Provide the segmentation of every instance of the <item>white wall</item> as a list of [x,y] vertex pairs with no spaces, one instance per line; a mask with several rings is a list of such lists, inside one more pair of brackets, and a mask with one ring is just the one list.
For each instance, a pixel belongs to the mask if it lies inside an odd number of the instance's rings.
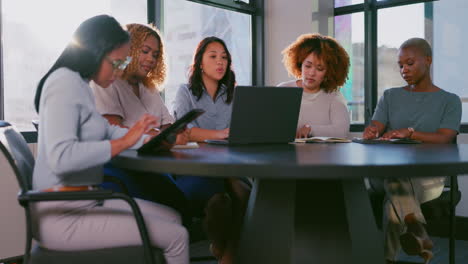
[[296,39],[299,35],[307,33],[333,34],[333,28],[330,23],[333,12],[333,1],[325,0],[320,1],[302,0],[295,0],[291,1],[281,0],[267,0],[265,3],[265,41],[266,45],[265,50],[265,84],[274,86],[282,82],[292,79],[287,73],[283,65],[281,51]]

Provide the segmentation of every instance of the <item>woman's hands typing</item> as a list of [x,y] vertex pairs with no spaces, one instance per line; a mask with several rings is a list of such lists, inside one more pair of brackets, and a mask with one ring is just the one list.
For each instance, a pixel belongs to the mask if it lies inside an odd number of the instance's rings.
[[153,127],[157,127],[159,125],[158,121],[156,117],[148,114],[144,114],[132,127],[130,127],[127,133],[122,137],[118,139],[112,140],[110,141],[111,145],[111,156],[113,157],[115,156],[124,150],[129,148],[138,142],[138,141],[144,134],[149,132]]

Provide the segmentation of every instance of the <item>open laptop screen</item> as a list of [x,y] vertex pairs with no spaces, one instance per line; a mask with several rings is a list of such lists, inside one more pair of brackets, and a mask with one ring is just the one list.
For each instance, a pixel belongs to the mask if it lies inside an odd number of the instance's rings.
[[294,141],[296,133],[297,126],[302,96],[302,88],[294,87],[266,87],[244,86],[239,86],[235,89],[230,127],[229,143],[241,144],[256,143],[284,143]]

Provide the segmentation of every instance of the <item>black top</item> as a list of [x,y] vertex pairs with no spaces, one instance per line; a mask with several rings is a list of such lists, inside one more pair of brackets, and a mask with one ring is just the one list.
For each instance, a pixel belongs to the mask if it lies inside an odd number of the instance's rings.
[[376,177],[427,176],[440,176],[468,173],[468,144],[426,144],[404,145],[391,144],[375,145],[366,145],[354,143],[342,143],[338,144],[284,144],[233,146],[222,146],[201,144],[199,149],[192,149],[178,150],[156,156],[139,156],[136,151],[126,150],[112,160],[115,166],[138,170],[200,176],[249,176],[261,178],[310,178],[319,179],[342,178]]

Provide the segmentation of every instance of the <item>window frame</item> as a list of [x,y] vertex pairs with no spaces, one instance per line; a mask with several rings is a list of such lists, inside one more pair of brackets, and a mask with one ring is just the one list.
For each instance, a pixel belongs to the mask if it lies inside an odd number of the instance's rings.
[[[388,0],[384,1],[370,0],[364,0],[364,3],[356,4],[334,8],[334,17],[344,15],[362,12],[364,13],[364,62],[364,120],[364,124],[353,124],[349,127],[351,132],[362,132],[367,124],[369,124],[378,102],[378,67],[377,56],[378,46],[377,42],[378,30],[378,19],[377,14],[379,9],[425,3],[425,36],[432,46],[433,38],[432,28],[433,18],[433,2],[439,0]],[[459,132],[464,133],[468,132],[468,124],[462,124]]]
[[[250,0],[249,4],[239,0],[185,0],[197,3],[246,14],[251,15],[252,19],[252,44],[252,85],[264,85],[265,81],[264,66],[264,52],[265,48],[264,27],[264,4],[265,0]],[[147,22],[155,24],[162,32],[164,27],[163,22],[164,15],[163,12],[163,4],[162,0],[147,0]],[[4,120],[4,115],[5,111],[4,106],[4,76],[3,45],[0,43],[0,120]],[[33,143],[37,142],[37,131],[21,131],[22,134],[26,139],[28,143]],[[3,26],[2,3],[0,0],[0,39],[3,40]]]
[[[214,7],[250,15],[252,19],[252,34],[251,38],[252,54],[252,73],[251,78],[253,86],[261,86],[265,84],[264,64],[265,39],[264,34],[264,6],[265,0],[250,0],[250,3],[245,3],[239,0],[184,0],[187,1]],[[164,33],[164,11],[163,0],[148,0],[148,23],[153,23]]]

